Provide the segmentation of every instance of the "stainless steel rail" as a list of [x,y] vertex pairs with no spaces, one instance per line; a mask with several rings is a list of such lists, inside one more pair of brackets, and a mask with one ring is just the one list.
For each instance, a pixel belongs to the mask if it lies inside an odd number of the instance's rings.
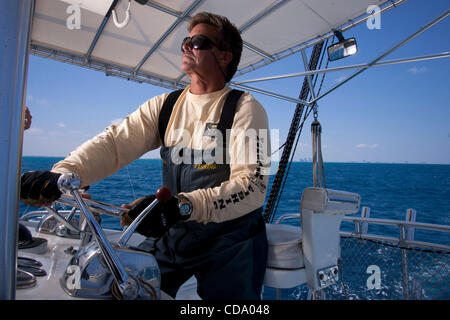
[[83,198],[79,195],[78,190],[80,186],[80,182],[78,177],[75,174],[65,173],[58,180],[58,186],[61,192],[70,192],[80,207],[80,209],[84,216],[100,249],[104,259],[109,268],[109,269],[117,282],[120,292],[125,299],[135,299],[138,294],[137,283],[133,278],[129,276],[124,266],[115,252],[112,246],[96,220],[88,208]]
[[[352,222],[355,226],[355,232],[341,231],[340,232],[341,237],[349,237],[361,239],[383,241],[395,243],[404,247],[414,247],[429,248],[446,251],[450,253],[450,246],[443,244],[419,241],[411,239],[407,239],[404,235],[406,230],[411,228],[435,231],[438,232],[450,232],[450,226],[446,225],[442,225],[407,221],[387,219],[368,218],[344,216],[342,221]],[[361,226],[363,223],[390,226],[395,226],[399,227],[399,237],[386,236],[361,232]],[[276,223],[280,223],[285,220],[298,218],[300,222],[300,213],[292,213],[290,214],[285,214],[279,217],[276,221]]]
[[[129,209],[124,208],[116,206],[102,202],[94,200],[83,198],[84,202],[89,206],[92,211],[96,213],[108,215],[113,217],[120,218],[124,212],[125,213],[129,211]],[[54,202],[73,207],[80,208],[79,204],[77,202],[73,196],[68,194],[63,194],[59,199]]]

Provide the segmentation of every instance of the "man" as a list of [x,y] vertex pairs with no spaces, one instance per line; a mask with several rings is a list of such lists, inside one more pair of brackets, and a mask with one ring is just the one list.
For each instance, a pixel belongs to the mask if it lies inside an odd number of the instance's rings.
[[[109,126],[105,131],[79,147],[64,160],[54,165],[51,172],[27,173],[22,178],[22,199],[29,202],[51,202],[60,196],[54,186],[61,172],[75,172],[80,176],[82,187],[103,179],[150,150],[160,147],[163,161],[163,183],[176,195],[168,203],[158,204],[136,230],[154,240],[150,248],[146,247],[157,259],[161,273],[161,290],[174,297],[179,287],[194,274],[197,279],[197,291],[202,299],[259,299],[266,266],[267,244],[264,221],[261,215],[268,179],[263,170],[271,164],[263,156],[269,154],[268,121],[264,108],[248,93],[232,91],[226,84],[233,76],[239,63],[242,50],[242,40],[238,31],[225,17],[203,12],[193,17],[188,27],[189,35],[182,43],[182,69],[190,78],[190,85],[176,96],[172,93],[152,98],[142,105],[118,126]],[[155,197],[147,196],[130,204],[131,211],[122,217],[121,225],[129,224]]]

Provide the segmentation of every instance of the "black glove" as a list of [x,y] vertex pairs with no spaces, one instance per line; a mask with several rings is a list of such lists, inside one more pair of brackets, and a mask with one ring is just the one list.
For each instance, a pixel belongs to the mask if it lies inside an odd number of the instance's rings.
[[35,206],[39,206],[43,204],[47,204],[52,202],[58,199],[62,194],[59,189],[57,185],[58,178],[62,175],[59,173],[55,173],[48,171],[32,171],[24,173],[21,177],[21,184],[20,197],[23,202],[28,205]]
[[[145,218],[136,229],[137,232],[147,237],[154,237],[159,238],[175,223],[182,219],[178,206],[178,202],[177,198],[173,197],[170,200],[164,203],[158,202],[156,206],[149,212]],[[155,200],[155,195],[151,195],[138,199],[134,202],[135,204],[126,215],[133,220],[151,203]]]

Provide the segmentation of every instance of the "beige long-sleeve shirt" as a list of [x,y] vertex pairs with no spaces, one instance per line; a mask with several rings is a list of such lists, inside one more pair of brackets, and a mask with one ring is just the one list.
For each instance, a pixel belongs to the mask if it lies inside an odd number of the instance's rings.
[[[193,203],[193,211],[190,220],[206,223],[227,221],[244,215],[262,206],[266,195],[270,162],[270,137],[266,112],[250,93],[244,92],[238,103],[230,135],[229,151],[230,179],[213,188],[200,189],[187,193],[181,193]],[[148,100],[132,113],[119,125],[111,125],[92,139],[82,144],[65,159],[55,164],[52,169],[53,172],[73,172],[79,175],[83,187],[101,180],[114,173],[149,151],[161,146],[158,128],[159,113],[168,94],[167,93]],[[219,122],[223,105],[230,88],[226,86],[221,90],[210,94],[193,95],[187,86],[175,104],[167,127],[164,140],[167,147],[180,146],[198,150],[214,147],[219,140],[204,133]],[[192,166],[202,166],[198,162]]]

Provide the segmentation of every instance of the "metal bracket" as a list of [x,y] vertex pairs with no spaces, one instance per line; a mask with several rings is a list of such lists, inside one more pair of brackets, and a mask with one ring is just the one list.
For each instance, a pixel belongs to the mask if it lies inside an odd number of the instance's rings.
[[339,269],[337,265],[336,265],[321,269],[317,271],[317,277],[319,284],[320,288],[322,289],[336,283],[339,279]]

